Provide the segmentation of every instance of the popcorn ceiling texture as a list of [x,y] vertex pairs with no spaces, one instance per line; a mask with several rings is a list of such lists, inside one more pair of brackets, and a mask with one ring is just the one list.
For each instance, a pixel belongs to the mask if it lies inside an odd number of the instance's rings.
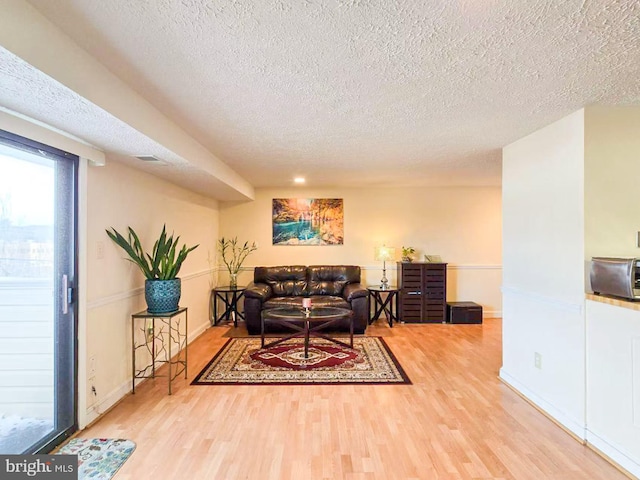
[[[30,0],[31,4],[109,69],[255,186],[287,186],[295,174],[307,175],[310,185],[496,185],[500,183],[501,147],[584,106],[596,103],[640,106],[640,2],[616,0],[526,1],[501,0],[305,1],[263,0],[214,2],[202,0]],[[83,118],[69,131],[84,138],[96,137],[91,119]],[[123,130],[111,119],[95,118],[94,122]],[[80,116],[89,111],[76,101]],[[118,152],[130,143],[113,144]]]
[[75,93],[4,49],[0,47],[0,106],[25,115],[72,134],[92,145],[109,152],[109,158],[136,168],[141,168],[140,161],[132,157],[141,153],[155,156],[163,160],[163,164],[145,164],[143,170],[206,196],[212,196],[212,192],[216,192],[216,197],[225,200],[237,200],[238,196],[232,189],[214,177],[202,171],[181,157]]

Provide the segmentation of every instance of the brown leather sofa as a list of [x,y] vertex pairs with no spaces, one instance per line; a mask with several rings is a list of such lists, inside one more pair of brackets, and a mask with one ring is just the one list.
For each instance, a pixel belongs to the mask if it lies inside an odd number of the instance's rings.
[[[302,307],[302,299],[309,296],[314,307],[338,307],[352,310],[354,319],[354,333],[363,334],[368,323],[369,310],[368,305],[368,290],[360,284],[361,271],[359,266],[290,266],[256,267],[254,271],[254,281],[247,286],[244,295],[244,313],[248,332],[252,335],[260,334],[261,326],[261,314],[264,309],[283,307]],[[335,329],[349,331],[349,321],[336,322]],[[265,332],[283,331],[283,327],[276,325],[265,325]]]

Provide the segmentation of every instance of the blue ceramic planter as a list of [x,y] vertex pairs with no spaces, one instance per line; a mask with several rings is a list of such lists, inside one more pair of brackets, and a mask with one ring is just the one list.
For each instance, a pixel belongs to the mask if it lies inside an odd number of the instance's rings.
[[145,280],[145,297],[148,312],[158,314],[172,312],[178,310],[178,306],[181,294],[181,280],[178,278],[170,280]]

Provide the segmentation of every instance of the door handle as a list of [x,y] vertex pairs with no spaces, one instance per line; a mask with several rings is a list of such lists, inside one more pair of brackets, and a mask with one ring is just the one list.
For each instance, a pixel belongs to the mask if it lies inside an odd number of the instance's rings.
[[68,275],[64,274],[62,276],[62,313],[66,315],[67,313],[68,315],[68,304],[69,306],[68,297]]

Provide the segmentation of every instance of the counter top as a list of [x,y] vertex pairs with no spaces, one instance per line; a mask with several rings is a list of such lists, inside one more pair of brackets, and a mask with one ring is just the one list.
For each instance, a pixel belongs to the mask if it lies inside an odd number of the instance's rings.
[[640,311],[640,302],[629,301],[627,300],[599,295],[592,294],[586,293],[586,299],[601,303],[603,303],[628,309]]

